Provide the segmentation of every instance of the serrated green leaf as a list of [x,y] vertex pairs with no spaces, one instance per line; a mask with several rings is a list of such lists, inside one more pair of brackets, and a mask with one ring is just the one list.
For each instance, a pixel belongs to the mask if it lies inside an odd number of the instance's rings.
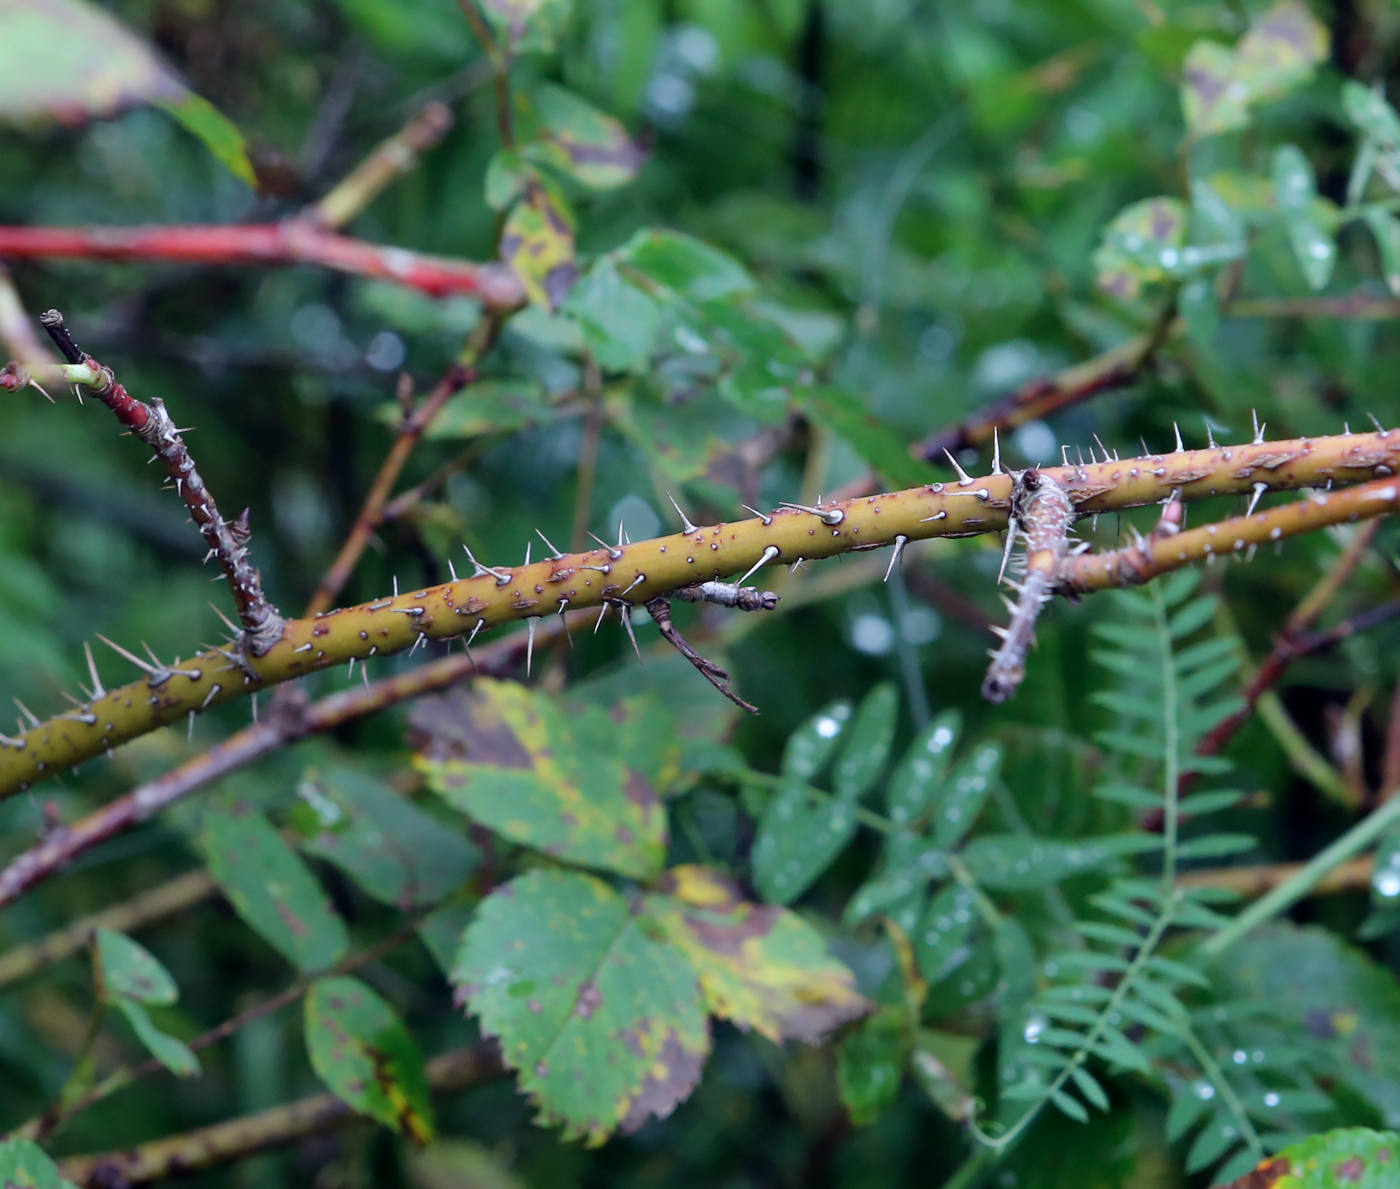
[[390,1005],[362,981],[347,976],[319,980],[313,984],[305,1000],[305,1038],[311,1065],[328,1088],[351,1107],[408,1136],[417,1144],[427,1144],[434,1135],[434,1116],[430,1090],[420,1051]]
[[124,935],[102,927],[95,937],[104,993],[109,996],[123,996],[142,1003],[163,1005],[174,1003],[178,998],[178,989],[172,977],[162,964],[142,946]]
[[520,1087],[537,1103],[546,1122],[563,1123],[566,1134],[599,1142],[618,1127],[635,1128],[653,1115],[664,1116],[694,1088],[709,1051],[710,1040],[700,984],[689,962],[648,917],[635,914],[631,903],[599,880],[578,872],[535,870],[504,884],[483,901],[466,935],[451,978],[486,1034],[499,1037],[504,1060],[518,1071]]
[[860,704],[850,727],[844,733],[844,745],[832,773],[832,785],[837,796],[847,801],[856,801],[865,795],[883,772],[887,762],[897,723],[899,699],[893,683],[883,682],[873,687]]
[[348,935],[343,920],[334,912],[323,890],[297,855],[260,813],[242,807],[233,811],[214,810],[206,811],[199,842],[213,877],[241,918],[302,971],[324,970],[345,955],[348,948]]
[[866,1019],[842,1039],[837,1053],[837,1083],[842,1102],[853,1124],[866,1127],[874,1122],[897,1097],[912,1048],[912,1039],[905,1028],[905,1013],[902,1007],[887,1007]]
[[459,886],[478,867],[481,852],[461,834],[416,807],[368,773],[344,766],[308,772],[297,791],[304,799],[314,794],[321,815],[315,831],[300,844],[303,851],[333,863],[376,900],[405,909],[434,904]]
[[[626,765],[621,754],[623,732],[620,724],[600,709],[596,715],[567,710],[549,696],[510,682],[479,679],[468,693],[421,702],[412,715],[415,726],[430,737],[416,761],[428,782],[448,803],[507,838],[568,862],[642,878],[660,870],[667,839],[666,817],[658,788],[646,774]],[[672,757],[678,770],[679,749],[670,731]]]
[[748,272],[733,258],[688,235],[664,229],[648,229],[638,233],[616,253],[618,260],[629,265],[658,285],[662,286],[691,301],[710,302],[751,294],[756,286]]
[[612,259],[602,258],[576,284],[564,305],[565,312],[574,316],[583,328],[585,341],[602,368],[613,371],[642,372],[650,362],[661,320],[661,309],[650,295],[622,277]]
[[122,996],[116,999],[116,1004],[148,1051],[169,1070],[180,1077],[192,1077],[198,1075],[201,1069],[198,1059],[186,1044],[174,1037],[158,1029],[151,1020],[143,1004],[133,999]]

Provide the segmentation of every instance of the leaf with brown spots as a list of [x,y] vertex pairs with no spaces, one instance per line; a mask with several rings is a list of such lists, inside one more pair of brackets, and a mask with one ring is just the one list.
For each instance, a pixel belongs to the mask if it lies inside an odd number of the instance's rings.
[[611,189],[624,185],[635,178],[644,156],[620,122],[572,93],[561,88],[546,84],[539,87],[534,96],[546,134],[544,140],[523,147],[522,154],[565,173],[590,189]]
[[680,770],[668,714],[624,705],[616,719],[599,706],[575,709],[514,683],[482,679],[468,692],[427,700],[412,714],[423,747],[417,760],[431,787],[450,804],[506,838],[567,862],[642,878],[658,872],[664,859],[667,841],[666,817],[661,795]]
[[322,970],[339,960],[348,950],[348,934],[343,920],[333,910],[325,893],[302,861],[261,814],[243,807],[234,811],[212,810],[206,811],[199,842],[212,876],[242,919],[304,972]]
[[500,257],[514,269],[532,303],[554,312],[569,294],[577,275],[573,219],[562,196],[540,178],[527,178],[525,195],[514,205],[503,227],[500,242]]
[[737,886],[713,870],[699,865],[683,865],[669,870],[658,886],[664,894],[648,896],[647,908],[671,940],[692,962],[704,989],[706,1005],[713,1014],[779,1043],[792,1038],[815,1045],[839,1025],[863,1015],[872,1007],[856,990],[853,975],[843,964],[828,955],[822,937],[791,910],[744,900]]
[[505,884],[484,901],[466,933],[452,976],[460,1000],[479,1016],[483,1032],[499,1038],[504,1060],[519,1072],[519,1085],[539,1107],[543,1122],[563,1124],[566,1135],[598,1143],[619,1127],[633,1129],[653,1116],[664,1117],[695,1088],[711,1045],[701,989],[688,961],[632,902],[593,876],[556,870],[536,870]]
[[1400,1133],[1351,1128],[1330,1131],[1291,1145],[1221,1189],[1389,1189],[1400,1182]]
[[422,1146],[434,1137],[434,1120],[430,1088],[419,1049],[391,1006],[369,987],[355,978],[339,977],[316,981],[305,1001],[305,1037],[311,1065],[328,1088],[351,1107],[395,1129]]

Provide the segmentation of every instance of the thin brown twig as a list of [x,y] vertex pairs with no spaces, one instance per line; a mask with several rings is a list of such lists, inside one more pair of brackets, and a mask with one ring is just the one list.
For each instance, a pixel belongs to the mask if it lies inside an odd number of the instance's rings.
[[[364,1118],[332,1094],[320,1094],[253,1114],[120,1151],[70,1157],[59,1162],[61,1175],[76,1185],[90,1189],[108,1189],[112,1186],[144,1184],[226,1163]],[[482,1042],[437,1056],[427,1063],[427,1079],[434,1092],[442,1094],[463,1090],[498,1077],[502,1071],[498,1048],[492,1042]]]
[[454,362],[427,398],[403,419],[392,447],[385,458],[357,517],[334,560],[320,581],[308,604],[306,614],[315,615],[330,609],[346,584],[373,534],[383,521],[385,508],[392,490],[410,455],[428,426],[445,404],[475,378],[475,371]]
[[[1200,742],[1196,751],[1202,755],[1218,755],[1250,718],[1261,695],[1276,685],[1296,657],[1319,646],[1299,647],[1306,633],[1346,584],[1372,543],[1379,524],[1373,521],[1360,527],[1336,561],[1292,612],[1277,635],[1270,653],[1260,665],[1242,693],[1244,705],[1212,729]],[[1396,785],[1388,781],[1383,787],[1392,788]]]
[[201,902],[218,892],[218,888],[209,872],[202,868],[180,875],[124,901],[77,920],[34,941],[14,946],[0,955],[0,987],[11,984],[85,950],[99,929],[131,933],[155,921],[163,919]]
[[[1258,898],[1298,874],[1307,865],[1302,863],[1276,863],[1198,869],[1182,873],[1178,880],[1184,887],[1205,887],[1231,890],[1248,899]],[[1374,855],[1365,855],[1347,861],[1327,874],[1312,890],[1315,895],[1362,890],[1369,887],[1374,864]]]

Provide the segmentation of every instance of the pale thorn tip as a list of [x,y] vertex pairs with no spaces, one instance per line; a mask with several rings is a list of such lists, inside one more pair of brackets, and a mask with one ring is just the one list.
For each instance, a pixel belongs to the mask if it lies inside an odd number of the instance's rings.
[[90,645],[86,640],[83,645],[92,682],[92,691],[94,699],[105,697],[107,692],[101,682]]
[[561,553],[545,535],[537,528],[535,531],[551,552],[551,560],[557,560],[562,559],[565,555]]
[[993,430],[994,446],[992,462],[992,475],[1001,475],[1003,472],[1001,458],[998,427],[994,426]]
[[761,557],[742,577],[735,581],[733,585],[740,586],[760,568],[771,561],[779,555],[780,549],[776,546],[770,545],[765,547]]
[[531,563],[531,550],[532,542],[527,540],[527,543],[525,553],[524,566],[529,566]]
[[13,737],[0,733],[0,743],[19,749],[24,749],[27,745],[27,741],[20,737]]
[[680,518],[682,523],[684,533],[689,534],[698,531],[697,526],[693,524],[674,498],[668,490],[665,494]]
[[397,598],[399,594],[399,589],[397,576],[392,574],[392,583],[393,597]]
[[629,604],[619,603],[619,614],[638,659],[640,663],[644,663],[635,634],[631,619],[632,608]]
[[30,721],[31,725],[36,727],[41,725],[41,721],[19,698],[15,697],[12,700],[16,706],[26,718]]
[[592,633],[596,635],[607,613],[609,606],[605,601],[601,606],[599,615]]
[[1184,452],[1185,449],[1178,423],[1174,421],[1173,426],[1175,441],[1174,452]]
[[974,480],[961,466],[948,449],[945,448],[944,453],[955,472],[958,476],[958,481],[960,485],[970,485]]
[[[489,574],[495,579],[498,585],[506,585],[512,580],[512,576],[509,572],[483,565],[476,559],[469,546],[464,543],[463,548],[474,568],[473,578]],[[395,579],[395,597],[398,592],[397,579]]]
[[527,678],[531,675],[532,661],[537,623],[536,617],[529,617],[527,621],[527,643],[526,674]]
[[895,538],[894,548],[883,581],[888,582],[908,540],[907,535],[899,534]]
[[1251,413],[1253,432],[1252,444],[1261,444],[1265,440],[1264,435],[1268,424],[1259,422],[1258,411],[1252,408]]
[[1004,578],[1012,555],[1018,531],[1017,519],[1013,518],[1008,521],[1008,531],[996,583],[1000,585]]
[[820,497],[816,507],[785,501],[780,502],[780,506],[791,510],[801,511],[816,516],[825,524],[829,526],[834,526],[841,523],[845,518],[845,512],[838,508],[820,508]]
[[236,637],[241,634],[241,629],[236,625],[214,604],[210,601],[209,605],[227,629]]
[[458,575],[457,575],[453,561],[449,558],[447,561],[448,566],[451,577],[454,582],[459,581]]
[[469,650],[471,644],[475,639],[478,633],[482,630],[485,625],[484,617],[480,617],[466,640],[466,646]]
[[1112,456],[1111,453],[1103,443],[1097,432],[1093,436],[1095,441],[1103,451],[1105,462],[1109,461]]
[[745,504],[741,504],[740,506],[761,520],[765,527],[772,525],[772,517],[761,512]]
[[1263,493],[1268,490],[1268,485],[1263,482],[1257,482],[1252,485],[1252,493],[1245,514],[1247,516],[1252,515]]
[[610,546],[595,534],[589,531],[588,536],[592,538],[608,555],[611,560],[619,560],[623,555],[622,549],[612,546]]
[[625,532],[624,521],[620,518],[618,529],[618,546],[619,550],[625,544],[631,544],[630,539]]
[[1352,432],[1350,429],[1349,422],[1344,421],[1343,427],[1343,431],[1344,435],[1350,436]]
[[36,381],[31,377],[28,381],[28,385],[36,389],[52,404],[56,403],[53,397]]
[[1068,468],[1071,464],[1068,456],[1069,444],[1062,444],[1060,448],[1062,452],[1062,465]]
[[557,612],[563,623],[567,641],[570,648],[573,648],[571,629],[567,618],[565,612],[570,602],[569,598],[562,598],[558,607]]
[[1215,449],[1219,445],[1214,438],[1213,433],[1213,427],[1208,417],[1203,419],[1207,432],[1208,448]]
[[1369,412],[1367,412],[1367,416],[1374,426],[1377,432],[1384,434],[1386,432],[1383,428],[1381,424],[1375,416]]

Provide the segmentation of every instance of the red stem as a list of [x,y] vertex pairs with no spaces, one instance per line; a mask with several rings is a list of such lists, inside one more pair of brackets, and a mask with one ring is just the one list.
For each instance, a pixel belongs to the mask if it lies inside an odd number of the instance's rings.
[[73,258],[101,260],[181,263],[199,265],[276,265],[311,264],[354,275],[391,280],[436,297],[455,295],[478,296],[491,307],[513,307],[525,301],[519,281],[508,267],[423,254],[391,246],[372,244],[322,229],[307,220],[290,219],[271,224],[102,227],[77,228],[0,226],[0,256],[18,259]]

